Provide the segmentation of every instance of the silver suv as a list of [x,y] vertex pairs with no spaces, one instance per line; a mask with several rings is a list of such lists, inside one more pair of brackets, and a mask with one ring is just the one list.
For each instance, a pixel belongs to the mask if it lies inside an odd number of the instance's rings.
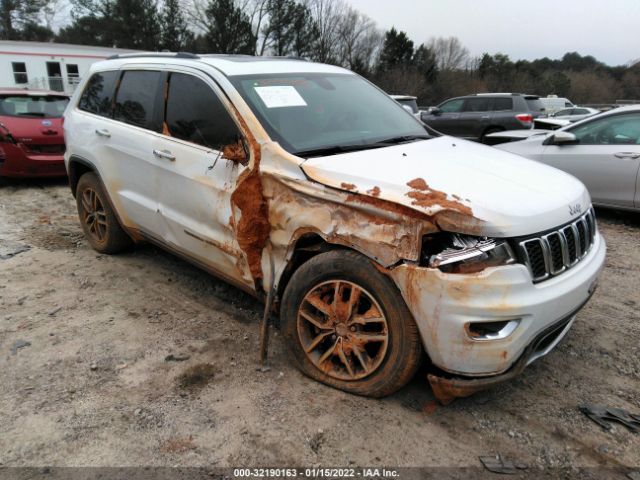
[[312,378],[349,392],[378,397],[393,393],[413,377],[425,352],[430,362],[429,381],[443,403],[513,377],[531,362],[549,352],[569,330],[577,312],[591,296],[605,256],[605,242],[598,233],[588,193],[580,182],[561,171],[475,143],[429,134],[425,126],[382,91],[350,71],[331,66],[287,59],[177,54],[123,56],[94,64],[65,111],[66,164],[81,223],[89,243],[100,253],[116,253],[139,241],[152,241],[263,300],[280,316],[282,330],[294,364]]

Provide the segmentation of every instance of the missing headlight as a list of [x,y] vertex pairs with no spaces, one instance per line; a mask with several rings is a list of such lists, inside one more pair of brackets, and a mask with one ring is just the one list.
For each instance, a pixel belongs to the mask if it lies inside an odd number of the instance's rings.
[[515,262],[515,257],[508,243],[503,240],[457,234],[441,233],[425,236],[423,241],[422,256],[422,263],[432,268],[437,268],[446,273],[476,273],[489,267],[509,264]]

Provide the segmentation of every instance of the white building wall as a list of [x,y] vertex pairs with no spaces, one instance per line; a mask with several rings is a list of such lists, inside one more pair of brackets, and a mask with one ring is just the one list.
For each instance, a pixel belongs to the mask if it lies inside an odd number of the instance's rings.
[[[134,52],[133,50],[115,49],[110,48],[38,42],[8,41],[0,41],[0,88],[21,88],[55,90],[62,90],[69,93],[73,91],[78,81],[78,77],[68,74],[68,65],[77,66],[79,78],[84,76],[92,63],[102,60],[114,54]],[[25,63],[28,83],[16,83],[12,62]],[[51,63],[54,72],[59,65],[60,77],[51,74],[47,67],[47,62]]]

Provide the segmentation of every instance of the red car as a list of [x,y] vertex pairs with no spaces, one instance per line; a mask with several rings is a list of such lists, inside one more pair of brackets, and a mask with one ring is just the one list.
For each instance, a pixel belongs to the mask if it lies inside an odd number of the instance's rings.
[[0,89],[0,176],[13,177],[65,176],[64,156],[65,148],[62,124],[64,111],[69,100],[68,96],[61,92],[9,89]]

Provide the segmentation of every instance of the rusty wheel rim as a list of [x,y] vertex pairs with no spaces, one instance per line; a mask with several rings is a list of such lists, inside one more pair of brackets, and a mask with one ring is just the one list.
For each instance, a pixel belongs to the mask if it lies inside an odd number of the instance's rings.
[[83,211],[83,221],[87,228],[88,233],[96,240],[99,242],[104,242],[107,234],[107,229],[106,214],[102,203],[96,191],[91,188],[86,188],[82,193],[81,203]]
[[332,378],[350,381],[364,378],[375,372],[383,362],[387,351],[389,340],[388,324],[383,311],[373,296],[365,289],[352,282],[341,280],[332,280],[320,284],[310,290],[300,305],[297,318],[297,329],[302,348],[307,358],[320,370]]

